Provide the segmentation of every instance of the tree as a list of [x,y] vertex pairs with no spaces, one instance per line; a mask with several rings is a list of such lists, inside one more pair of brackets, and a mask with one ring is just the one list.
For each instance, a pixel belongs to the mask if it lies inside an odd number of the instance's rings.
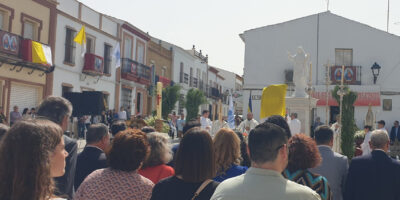
[[178,101],[181,94],[180,95],[180,91],[181,87],[178,85],[172,85],[174,86],[169,86],[163,89],[162,92],[162,117],[165,119],[167,119],[169,112],[170,114],[175,107],[176,102]]
[[[352,91],[346,86],[347,87],[344,87],[345,94],[343,97],[343,102],[342,113],[341,126],[342,124],[341,131],[341,143],[342,153],[351,159],[353,157],[354,153],[354,135],[358,128],[357,127],[355,123],[354,116],[354,108],[353,104],[354,104],[357,98],[357,93]],[[340,104],[340,97],[337,93],[339,89],[339,86],[336,86],[332,92],[332,95],[335,100]]]
[[197,89],[192,88],[192,89],[189,90],[186,96],[185,107],[187,111],[187,121],[198,118],[197,117],[198,112],[199,114],[199,106],[203,104],[207,103],[206,97],[205,96],[203,92]]

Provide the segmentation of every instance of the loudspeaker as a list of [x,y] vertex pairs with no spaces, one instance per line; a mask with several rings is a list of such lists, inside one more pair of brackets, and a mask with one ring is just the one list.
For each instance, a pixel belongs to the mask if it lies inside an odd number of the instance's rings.
[[70,101],[73,107],[73,111],[72,116],[75,117],[79,117],[85,114],[83,113],[82,98],[82,93],[72,92],[66,92],[64,95],[65,98]]
[[82,93],[82,97],[81,104],[83,108],[85,115],[101,115],[102,111],[106,110],[105,109],[103,93],[102,92],[94,91],[85,91]]

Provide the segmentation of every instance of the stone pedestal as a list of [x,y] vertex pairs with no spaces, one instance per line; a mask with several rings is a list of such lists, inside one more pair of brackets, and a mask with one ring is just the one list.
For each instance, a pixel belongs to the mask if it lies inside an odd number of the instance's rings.
[[293,113],[297,113],[298,117],[298,118],[301,122],[301,133],[305,133],[306,135],[310,136],[310,128],[312,124],[311,117],[311,109],[316,108],[316,104],[318,100],[319,99],[304,97],[286,97],[286,106],[288,114]]

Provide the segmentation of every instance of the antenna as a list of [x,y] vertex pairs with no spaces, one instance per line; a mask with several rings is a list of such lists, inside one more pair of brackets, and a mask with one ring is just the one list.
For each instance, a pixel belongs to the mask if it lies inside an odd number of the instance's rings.
[[388,4],[387,15],[387,32],[389,32],[389,19],[390,5],[390,0],[388,0]]
[[329,0],[326,0],[327,4],[327,11],[329,11]]

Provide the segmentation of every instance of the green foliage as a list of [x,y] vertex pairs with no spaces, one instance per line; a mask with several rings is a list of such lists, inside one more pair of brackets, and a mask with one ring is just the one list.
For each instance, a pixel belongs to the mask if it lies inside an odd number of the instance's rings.
[[169,114],[174,110],[176,102],[179,100],[180,95],[180,91],[181,87],[178,85],[172,85],[174,86],[169,86],[163,89],[162,92],[162,115],[163,119],[167,119],[168,115]]
[[[155,123],[156,117],[154,116],[150,117],[149,117],[143,120],[148,124],[146,125],[150,126],[155,127]],[[168,124],[167,123],[163,123],[163,125],[162,132],[164,133],[168,133],[170,128]]]
[[[342,125],[341,132],[341,145],[342,153],[351,159],[353,157],[355,148],[354,147],[354,135],[357,130],[358,130],[354,119],[354,107],[353,105],[357,98],[357,93],[352,91],[346,86],[345,88],[344,86],[345,94],[343,97],[342,115],[341,124]],[[339,86],[336,86],[332,92],[332,95],[335,100],[340,104],[340,97],[337,93],[339,89]]]
[[185,107],[187,111],[187,116],[186,120],[188,121],[194,119],[196,119],[199,112],[199,106],[203,104],[207,103],[206,97],[205,96],[203,92],[197,89],[196,89],[193,88],[189,90],[186,96]]

